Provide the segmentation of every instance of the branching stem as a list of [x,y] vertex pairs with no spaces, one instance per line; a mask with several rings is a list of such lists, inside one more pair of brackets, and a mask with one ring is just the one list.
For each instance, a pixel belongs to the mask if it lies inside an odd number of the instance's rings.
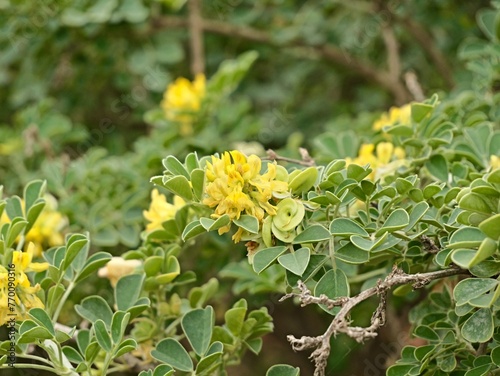
[[[453,268],[424,273],[407,274],[394,265],[392,272],[383,280],[379,280],[376,286],[361,292],[353,297],[341,297],[333,300],[324,295],[315,297],[302,281],[297,282],[300,293],[290,293],[281,298],[280,301],[293,297],[299,297],[302,306],[313,304],[322,304],[330,308],[337,306],[341,308],[323,335],[314,337],[304,336],[298,339],[291,334],[287,338],[295,351],[302,351],[310,348],[315,349],[310,356],[315,364],[315,371],[314,376],[324,376],[328,357],[330,353],[330,341],[332,336],[343,333],[359,342],[376,337],[378,329],[386,323],[386,304],[389,291],[394,286],[406,284],[412,284],[414,289],[422,288],[434,280],[461,274],[470,274],[467,270]],[[375,295],[379,295],[379,304],[372,316],[371,325],[367,327],[361,327],[351,326],[349,315],[353,308],[362,302]]]

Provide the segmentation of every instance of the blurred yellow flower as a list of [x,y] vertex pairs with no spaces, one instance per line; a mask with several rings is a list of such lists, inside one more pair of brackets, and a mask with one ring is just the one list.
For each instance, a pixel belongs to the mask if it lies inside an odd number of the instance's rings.
[[[13,251],[12,262],[9,266],[9,271],[0,265],[0,326],[8,322],[9,319],[14,317],[9,315],[15,315],[16,320],[24,320],[28,318],[27,313],[31,308],[44,308],[44,304],[35,294],[41,289],[39,284],[32,286],[26,273],[31,271],[38,272],[46,270],[49,266],[48,262],[40,263],[33,263],[32,259],[35,246],[33,243],[29,243],[26,252],[18,251]],[[14,296],[11,295],[14,290]]]
[[490,157],[490,163],[491,170],[499,169],[500,167],[500,156],[492,155]]
[[406,155],[404,150],[400,147],[395,147],[391,142],[380,142],[375,148],[375,144],[363,144],[361,145],[358,157],[354,158],[346,158],[346,162],[349,164],[354,163],[362,166],[369,165],[373,170],[368,177],[371,180],[377,180],[382,177],[394,172],[403,162]]
[[205,95],[206,87],[206,80],[204,74],[198,74],[193,82],[181,77],[177,79],[174,83],[170,84],[164,94],[161,106],[167,119],[172,121],[179,122],[181,126],[180,130],[182,135],[191,135],[193,130],[192,125],[194,119],[194,115],[200,110],[202,101]]
[[151,201],[150,206],[148,211],[144,210],[143,214],[146,220],[150,222],[145,229],[148,231],[156,230],[162,228],[162,223],[166,221],[175,217],[176,212],[187,203],[179,196],[174,196],[173,204],[168,203],[165,195],[161,194],[157,189],[153,189],[151,196]]
[[[68,221],[61,213],[57,211],[57,201],[52,195],[45,195],[44,198],[46,205],[40,214],[32,227],[25,237],[25,241],[34,243],[34,248],[33,253],[35,257],[39,257],[44,249],[65,244],[64,243],[63,230],[67,225]],[[0,219],[0,226],[11,221],[4,210]],[[24,211],[25,206],[24,201],[21,202]]]
[[[221,159],[212,155],[212,162],[207,162],[206,171],[206,178],[207,182],[205,192],[207,196],[202,202],[215,210],[212,218],[218,218],[225,214],[229,216],[231,220],[239,219],[242,214],[252,215],[262,222],[265,214],[276,215],[276,207],[269,202],[276,194],[282,194],[288,192],[288,182],[276,180],[276,164],[268,163],[266,172],[261,175],[261,159],[255,155],[246,156],[237,150],[223,153]],[[239,229],[233,237],[234,242],[240,241],[243,230]],[[231,223],[219,229],[219,235],[229,231]]]
[[113,257],[104,267],[99,269],[98,274],[99,277],[108,279],[113,287],[115,287],[119,279],[124,276],[129,275],[134,273],[141,264],[141,261],[137,260],[126,260],[121,257]]
[[377,131],[381,130],[385,126],[392,126],[397,124],[404,125],[410,125],[411,113],[411,104],[407,104],[401,107],[391,107],[389,111],[382,114],[379,119],[375,121],[373,125],[373,129]]

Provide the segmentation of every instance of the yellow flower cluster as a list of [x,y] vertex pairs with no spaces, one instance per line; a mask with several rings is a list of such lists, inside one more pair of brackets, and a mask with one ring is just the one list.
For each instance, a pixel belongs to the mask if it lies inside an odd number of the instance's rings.
[[151,194],[151,201],[150,205],[149,210],[143,212],[145,219],[150,222],[147,226],[145,230],[150,231],[156,230],[162,228],[162,223],[170,219],[174,218],[176,213],[179,209],[185,205],[185,201],[179,196],[174,196],[174,203],[172,204],[167,202],[165,195],[161,194],[157,189],[154,189]]
[[381,130],[385,126],[392,126],[397,124],[404,125],[410,125],[411,113],[411,106],[412,105],[408,104],[401,107],[391,107],[389,111],[382,114],[380,118],[373,123],[373,129],[377,131]]
[[[226,214],[233,220],[240,218],[241,214],[252,215],[262,222],[266,213],[270,215],[276,215],[276,207],[269,201],[276,195],[283,194],[288,191],[288,182],[276,180],[276,164],[268,163],[266,172],[261,175],[261,159],[255,155],[246,156],[237,150],[223,153],[221,159],[212,155],[212,162],[207,162],[206,173],[206,185],[205,192],[207,196],[202,202],[215,210],[212,218],[218,218]],[[234,242],[240,241],[243,230],[239,229],[233,237]],[[231,223],[219,229],[219,234],[229,231]]]
[[[44,198],[46,205],[38,217],[36,221],[28,233],[26,234],[25,241],[34,243],[34,256],[39,257],[44,249],[64,244],[63,230],[67,225],[67,220],[57,209],[57,201],[53,196],[45,195]],[[4,210],[0,219],[0,226],[11,221]],[[25,205],[23,200],[22,202],[23,210]]]
[[406,155],[404,150],[399,147],[395,147],[391,142],[380,142],[375,148],[375,144],[362,144],[357,158],[352,159],[347,157],[346,161],[348,164],[353,163],[363,166],[368,164],[373,170],[368,178],[372,180],[377,180],[395,170],[402,162]]
[[4,266],[0,266],[0,326],[6,324],[10,318],[14,317],[9,315],[15,314],[16,320],[24,320],[28,318],[27,313],[31,308],[44,308],[44,303],[35,295],[40,289],[40,285],[31,286],[30,281],[26,274],[31,271],[38,272],[46,270],[49,266],[47,262],[41,263],[36,263],[32,262],[35,246],[33,243],[29,243],[26,252],[16,251],[13,252],[12,263],[7,271]]
[[205,95],[206,87],[206,80],[204,74],[198,74],[193,82],[181,77],[167,87],[162,101],[161,106],[167,119],[180,123],[181,126],[180,131],[182,135],[189,135],[193,132],[192,124],[194,117],[193,115],[200,110],[202,101]]

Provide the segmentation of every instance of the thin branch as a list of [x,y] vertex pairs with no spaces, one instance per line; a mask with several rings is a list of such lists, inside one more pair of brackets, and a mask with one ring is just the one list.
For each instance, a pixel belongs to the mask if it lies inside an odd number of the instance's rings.
[[[252,41],[279,47],[288,48],[299,47],[311,49],[311,56],[317,55],[325,60],[340,66],[342,66],[372,82],[375,82],[388,91],[392,93],[398,103],[405,103],[409,101],[411,97],[406,88],[400,81],[395,82],[389,79],[389,73],[354,57],[344,50],[332,44],[316,45],[310,45],[302,40],[294,40],[285,44],[281,44],[273,38],[271,34],[251,27],[235,25],[225,22],[204,19],[200,21],[203,31],[226,36],[245,39]],[[189,26],[186,19],[174,16],[164,16],[164,17],[153,20],[153,26],[157,28],[176,28]]]
[[[310,357],[315,362],[315,376],[324,376],[328,358],[330,353],[330,338],[342,332],[359,342],[375,337],[379,328],[386,324],[386,304],[389,291],[393,286],[404,284],[412,284],[414,289],[422,288],[434,280],[461,274],[470,274],[467,270],[453,268],[426,273],[408,274],[394,266],[392,271],[384,280],[380,280],[376,286],[366,290],[353,297],[343,297],[333,300],[323,297],[314,297],[303,283],[299,282],[300,294],[287,294],[284,299],[295,296],[301,300],[302,305],[311,304],[325,304],[330,307],[342,305],[340,309],[324,334],[316,337],[304,336],[299,339],[290,334],[287,338],[295,352],[315,348]],[[353,308],[362,302],[375,295],[379,295],[379,304],[371,319],[371,325],[367,327],[350,326],[351,322],[348,317]]]
[[203,28],[202,23],[203,21],[201,13],[201,7],[200,0],[189,0],[188,5],[189,15],[188,20],[190,37],[191,59],[191,69],[193,76],[204,73],[205,69],[205,60],[203,38]]
[[414,98],[416,100],[420,102],[426,99],[420,84],[418,81],[417,75],[412,71],[409,71],[405,73],[404,77],[406,85],[408,89]]
[[298,148],[301,154],[302,160],[295,159],[282,156],[279,156],[276,152],[271,149],[267,150],[267,153],[268,157],[266,158],[262,158],[262,160],[281,161],[292,163],[305,166],[313,166],[315,165],[315,161],[310,156],[306,149],[302,148]]

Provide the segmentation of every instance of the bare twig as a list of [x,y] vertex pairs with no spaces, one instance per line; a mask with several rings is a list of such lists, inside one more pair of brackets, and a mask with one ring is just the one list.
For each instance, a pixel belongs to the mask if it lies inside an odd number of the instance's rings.
[[270,149],[266,151],[268,156],[267,158],[262,158],[262,160],[281,161],[292,163],[305,166],[313,166],[315,165],[315,161],[310,156],[306,149],[302,148],[299,148],[299,151],[302,157],[302,160],[295,159],[282,156],[280,156],[274,151]]
[[[386,323],[386,304],[388,293],[393,286],[404,284],[412,284],[414,289],[422,288],[434,280],[460,274],[468,274],[468,271],[457,268],[453,268],[425,273],[407,274],[395,266],[392,271],[384,280],[380,280],[376,286],[366,290],[353,297],[343,297],[333,300],[323,296],[314,297],[304,284],[299,282],[300,294],[287,294],[283,299],[295,296],[299,297],[303,305],[310,304],[325,304],[330,307],[341,305],[341,308],[323,335],[314,337],[304,336],[298,339],[291,334],[287,338],[295,352],[315,348],[310,357],[315,362],[315,376],[324,376],[328,357],[330,353],[330,339],[339,333],[343,333],[359,342],[377,336],[378,329]],[[379,296],[379,304],[371,319],[371,325],[367,327],[353,327],[348,317],[353,308],[365,300],[375,295]]]
[[189,0],[188,3],[189,15],[188,20],[190,36],[191,60],[191,70],[193,75],[204,73],[205,69],[205,58],[204,53],[202,17],[201,12],[200,0]]
[[412,71],[407,71],[404,76],[406,85],[408,89],[414,98],[416,100],[422,102],[425,98],[425,96],[422,89],[420,84],[418,81],[417,75]]

